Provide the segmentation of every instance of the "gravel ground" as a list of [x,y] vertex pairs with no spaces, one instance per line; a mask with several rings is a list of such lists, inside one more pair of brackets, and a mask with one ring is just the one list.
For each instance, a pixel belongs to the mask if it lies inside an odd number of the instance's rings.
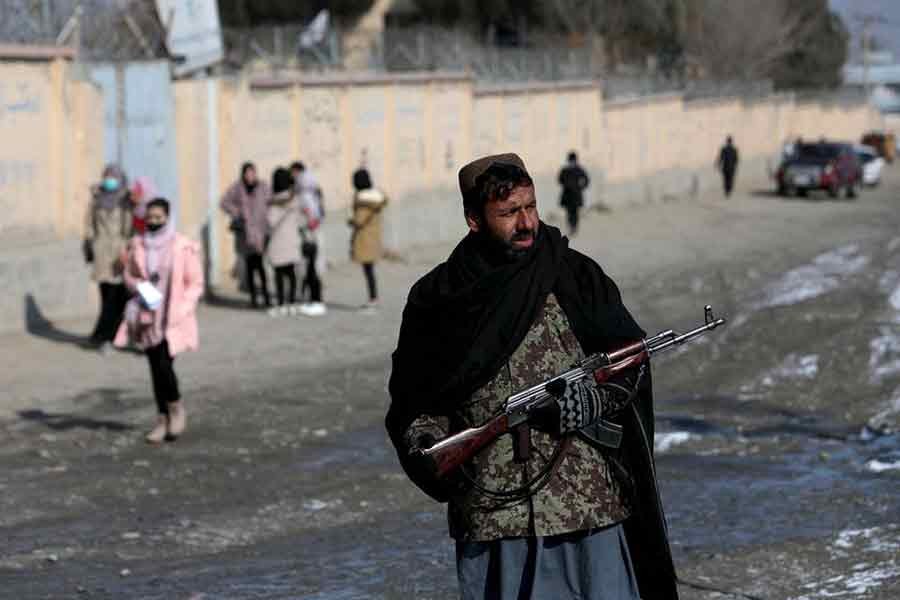
[[[412,249],[401,261],[378,265],[383,304],[376,315],[358,313],[365,291],[362,273],[348,265],[326,273],[327,317],[273,319],[245,308],[239,297],[227,293],[200,309],[202,350],[176,361],[190,418],[187,436],[155,449],[141,442],[154,410],[145,358],[126,352],[103,357],[79,346],[91,322],[55,323],[33,333],[0,337],[6,368],[0,374],[0,541],[0,598],[436,598],[455,598],[453,558],[443,511],[404,479],[382,430],[387,377],[405,295],[413,282],[449,253],[449,244]],[[660,357],[655,366],[658,472],[685,599],[744,597],[797,600],[900,597],[900,196],[900,177],[889,171],[883,184],[855,201],[776,198],[763,182],[746,182],[729,201],[718,196],[589,214],[574,245],[594,257],[621,286],[626,303],[646,330],[686,329],[702,319],[702,305],[710,303],[731,322],[689,349]],[[745,596],[724,596],[704,586],[739,592]]]

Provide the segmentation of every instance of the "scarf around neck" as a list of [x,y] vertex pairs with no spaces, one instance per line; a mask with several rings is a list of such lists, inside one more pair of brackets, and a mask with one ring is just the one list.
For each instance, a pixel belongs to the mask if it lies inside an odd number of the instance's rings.
[[171,267],[173,242],[176,234],[175,229],[169,220],[163,228],[155,232],[146,231],[142,236],[142,239],[145,251],[145,266],[149,277],[152,277],[155,272],[161,279],[164,275],[163,271],[167,272]]
[[555,294],[585,353],[609,350],[619,344],[642,338],[644,333],[622,304],[618,289],[594,261],[568,247],[568,241],[556,227],[541,223],[535,243],[521,259],[511,261],[492,256],[478,237],[470,233],[456,247],[449,258],[412,286],[404,312],[397,347],[392,357],[393,367],[389,387],[392,402],[388,417],[389,429],[400,432],[419,414],[446,414],[493,378],[522,342],[550,293]]

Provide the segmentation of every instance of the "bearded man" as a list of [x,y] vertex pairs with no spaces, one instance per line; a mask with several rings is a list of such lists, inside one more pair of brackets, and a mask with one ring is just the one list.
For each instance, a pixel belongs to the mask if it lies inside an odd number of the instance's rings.
[[[568,247],[568,239],[539,219],[534,185],[521,158],[512,153],[483,157],[460,169],[459,182],[469,232],[446,261],[419,280],[411,290],[404,313],[389,387],[392,400],[385,423],[402,465],[414,483],[439,502],[447,502],[450,534],[456,541],[457,572],[462,599],[512,599],[677,600],[676,581],[653,465],[653,411],[649,367],[645,366],[617,378],[618,389],[584,380],[572,384],[510,436],[501,436],[450,477],[436,478],[419,451],[451,433],[479,426],[498,414],[509,395],[553,378],[589,354],[608,351],[646,336],[623,304],[617,286],[594,261]],[[617,422],[623,428],[620,441],[602,435],[600,420]]]

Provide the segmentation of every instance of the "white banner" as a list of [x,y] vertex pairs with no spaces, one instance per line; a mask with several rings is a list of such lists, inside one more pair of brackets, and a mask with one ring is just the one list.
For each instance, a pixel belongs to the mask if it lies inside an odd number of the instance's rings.
[[167,31],[167,46],[170,53],[176,60],[174,64],[174,75],[179,76],[222,62],[224,55],[224,50],[218,8],[216,0],[156,0],[157,10],[161,21]]

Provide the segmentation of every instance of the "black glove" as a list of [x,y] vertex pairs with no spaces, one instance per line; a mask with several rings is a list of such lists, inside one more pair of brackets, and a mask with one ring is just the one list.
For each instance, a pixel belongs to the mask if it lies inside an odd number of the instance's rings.
[[549,391],[555,398],[530,413],[529,421],[538,429],[551,434],[561,435],[577,431],[594,423],[611,412],[613,408],[622,405],[627,397],[624,391],[608,387],[599,387],[592,378],[584,378],[568,384],[563,380],[556,380],[548,385]]
[[559,433],[562,434],[577,431],[593,423],[601,417],[603,411],[601,393],[593,379],[585,378],[572,383],[568,384],[556,398],[556,402],[559,408]]

